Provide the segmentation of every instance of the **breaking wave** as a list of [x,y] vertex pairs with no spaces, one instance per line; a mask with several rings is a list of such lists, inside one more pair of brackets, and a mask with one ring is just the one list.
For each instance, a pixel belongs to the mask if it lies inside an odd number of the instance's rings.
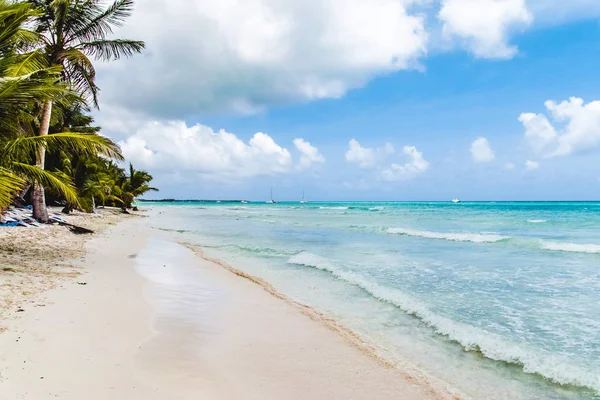
[[494,243],[510,239],[510,237],[493,234],[456,233],[445,233],[429,231],[423,231],[400,228],[388,228],[387,233],[400,235],[413,236],[434,239],[462,242],[485,243]]
[[289,258],[287,263],[313,268],[327,272],[336,278],[358,287],[380,301],[386,302],[415,317],[431,328],[437,333],[462,346],[465,351],[477,351],[489,359],[521,366],[524,372],[539,375],[555,383],[566,385],[574,385],[590,389],[600,393],[600,377],[592,371],[587,371],[572,364],[558,356],[534,352],[526,348],[522,343],[512,342],[498,335],[448,318],[434,313],[422,302],[407,295],[396,289],[389,288],[368,280],[355,272],[344,270],[325,258],[306,252],[302,252]]
[[600,245],[594,244],[586,244],[570,243],[556,242],[541,240],[539,242],[541,249],[547,250],[569,252],[585,253],[590,254],[600,254]]

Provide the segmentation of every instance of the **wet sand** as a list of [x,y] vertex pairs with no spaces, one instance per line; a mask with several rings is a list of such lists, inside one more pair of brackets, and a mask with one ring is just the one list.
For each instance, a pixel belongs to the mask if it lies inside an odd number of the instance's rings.
[[124,222],[95,237],[86,244],[87,253],[80,263],[86,274],[48,293],[43,307],[31,307],[19,319],[8,322],[6,332],[0,334],[0,399],[145,399],[425,399],[443,397],[363,350],[349,334],[334,328],[292,302],[280,298],[257,283],[237,275],[222,266],[197,256],[193,250],[169,241],[168,237],[148,230],[143,219]]

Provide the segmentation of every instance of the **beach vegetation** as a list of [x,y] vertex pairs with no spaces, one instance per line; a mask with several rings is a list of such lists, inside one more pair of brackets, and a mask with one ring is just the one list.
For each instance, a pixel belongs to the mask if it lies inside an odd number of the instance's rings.
[[46,199],[63,204],[66,212],[76,209],[92,212],[97,204],[116,205],[130,208],[134,199],[147,190],[157,190],[148,185],[152,178],[146,171],[136,171],[130,164],[129,173],[119,165],[124,161],[119,147],[115,142],[101,134],[101,128],[93,126],[93,120],[89,113],[91,107],[98,107],[98,88],[95,82],[95,70],[91,59],[107,61],[132,56],[144,49],[144,42],[109,38],[114,27],[120,26],[132,12],[133,0],[119,0],[105,8],[99,0],[29,0],[19,2],[0,0],[0,211],[15,201],[32,204],[34,217],[41,222],[48,222]]

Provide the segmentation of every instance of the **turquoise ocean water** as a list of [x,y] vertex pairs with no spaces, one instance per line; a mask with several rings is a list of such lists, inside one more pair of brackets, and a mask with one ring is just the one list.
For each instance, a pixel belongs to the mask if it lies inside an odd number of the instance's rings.
[[189,203],[142,203],[153,216],[151,226],[171,233],[177,240],[201,246],[209,254],[268,281],[282,292],[319,310],[367,338],[387,356],[399,362],[399,367],[454,388],[467,397],[492,399],[600,399],[600,203],[511,202],[431,203],[376,202],[296,203]]

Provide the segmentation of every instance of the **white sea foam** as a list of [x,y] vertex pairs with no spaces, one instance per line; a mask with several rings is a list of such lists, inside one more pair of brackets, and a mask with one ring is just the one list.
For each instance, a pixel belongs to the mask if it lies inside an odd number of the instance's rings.
[[547,220],[539,219],[535,219],[531,220],[527,220],[527,222],[536,224],[543,223],[547,222]]
[[380,211],[384,210],[384,207],[379,206],[377,207],[373,207],[369,208],[369,211]]
[[296,251],[290,251],[265,247],[251,246],[238,245],[230,244],[225,245],[211,246],[203,246],[208,248],[229,249],[250,253],[252,253],[263,256],[290,256],[299,253]]
[[542,249],[548,250],[568,252],[573,252],[593,254],[600,254],[600,245],[596,244],[586,244],[568,243],[547,241],[541,240],[540,243]]
[[325,258],[307,252],[303,252],[289,258],[288,262],[293,264],[306,266],[329,272],[335,277],[361,288],[377,299],[393,305],[420,320],[436,332],[459,344],[467,351],[478,351],[489,359],[521,365],[525,373],[539,374],[554,382],[561,384],[570,384],[589,388],[600,393],[600,376],[596,371],[583,369],[570,363],[561,357],[545,353],[532,351],[522,343],[512,342],[505,338],[493,333],[435,314],[422,302],[407,295],[396,289],[389,288],[368,280],[356,272],[344,270]]
[[389,228],[386,233],[394,234],[427,238],[432,239],[439,239],[451,241],[482,243],[492,243],[510,239],[510,237],[493,234],[458,233],[446,233],[427,231],[423,231],[400,228]]

